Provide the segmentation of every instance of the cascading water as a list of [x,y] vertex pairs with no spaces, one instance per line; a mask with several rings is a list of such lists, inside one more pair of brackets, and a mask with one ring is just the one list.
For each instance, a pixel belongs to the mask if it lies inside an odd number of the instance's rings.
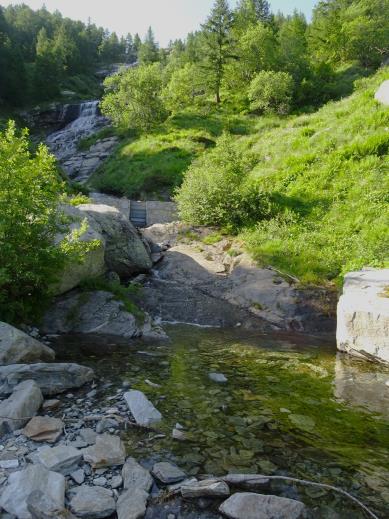
[[[71,156],[77,152],[77,145],[80,139],[90,136],[103,126],[107,124],[107,119],[100,114],[99,107],[99,101],[88,101],[80,104],[78,108],[78,116],[69,124],[62,129],[51,134],[47,137],[46,141],[50,149],[59,160],[63,160]],[[65,122],[68,117],[67,111],[71,105],[65,105],[61,115],[61,120]],[[74,104],[71,109],[74,110]]]

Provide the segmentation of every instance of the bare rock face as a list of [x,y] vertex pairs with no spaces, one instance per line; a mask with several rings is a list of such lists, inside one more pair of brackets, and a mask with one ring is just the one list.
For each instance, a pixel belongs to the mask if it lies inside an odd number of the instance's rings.
[[279,497],[271,495],[265,495],[246,492],[248,493],[237,493],[228,498],[219,508],[220,512],[228,518],[233,519],[303,519],[306,515],[306,509],[304,504],[298,501],[286,498]]
[[53,361],[55,357],[55,353],[52,349],[36,340],[20,330],[4,322],[0,322],[0,365],[6,365],[20,363],[40,362]]
[[37,412],[43,401],[42,393],[38,385],[32,380],[26,380],[14,387],[11,396],[0,403],[0,436],[7,433],[18,429],[24,426]]
[[339,350],[348,353],[373,360],[389,363],[389,268],[379,270],[365,270],[348,273],[345,277],[343,293],[339,300],[337,314],[337,344]]

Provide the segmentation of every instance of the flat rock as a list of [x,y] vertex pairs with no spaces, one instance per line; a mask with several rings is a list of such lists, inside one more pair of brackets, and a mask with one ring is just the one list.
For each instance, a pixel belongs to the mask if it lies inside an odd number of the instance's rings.
[[13,391],[10,397],[0,402],[0,436],[8,432],[19,429],[25,425],[36,413],[42,404],[43,398],[41,390],[35,382],[31,380],[26,380],[18,384],[13,387]]
[[34,380],[41,390],[44,395],[54,395],[68,390],[74,388],[78,388],[88,382],[93,381],[94,373],[91,368],[72,363],[39,363],[37,364],[16,364],[5,366],[0,366],[0,397],[9,395],[13,390],[16,385],[26,380]]
[[133,416],[137,424],[143,426],[149,426],[162,420],[162,415],[147,398],[141,391],[135,390],[130,390],[124,394],[124,397],[131,413]]
[[52,349],[36,340],[20,330],[6,323],[0,321],[0,365],[5,365],[21,363],[40,362],[53,361],[55,358],[55,353]]
[[119,465],[124,465],[126,455],[124,445],[120,438],[117,436],[106,434],[97,435],[95,444],[89,447],[84,450],[84,460],[89,463],[90,463],[93,468],[101,468]]
[[54,418],[47,416],[36,416],[30,420],[23,430],[23,434],[29,438],[33,440],[38,442],[45,441],[50,443],[54,443],[61,435],[63,431],[64,424],[61,419]]
[[151,488],[153,483],[153,479],[149,471],[141,466],[135,459],[130,457],[126,461],[123,467],[122,471],[123,485],[124,489],[140,489],[144,491],[149,492]]
[[171,484],[179,482],[186,478],[186,474],[178,467],[168,462],[160,462],[153,465],[152,474],[160,481],[165,484]]
[[181,486],[181,493],[182,497],[187,498],[212,497],[218,498],[219,497],[226,497],[230,495],[230,490],[228,485],[223,481],[216,479],[208,479],[200,481],[186,484]]
[[21,471],[15,472],[10,475],[8,479],[8,483],[3,492],[0,498],[0,506],[9,513],[16,515],[18,519],[33,519],[33,516],[29,510],[27,500],[31,493],[35,491],[40,491],[60,509],[64,509],[65,483],[65,479],[63,475],[48,470],[44,467],[40,465],[30,465]]
[[76,470],[78,465],[82,459],[82,452],[74,447],[65,445],[59,445],[55,447],[49,447],[45,446],[37,450],[37,452],[33,454],[34,461],[41,464],[46,468],[55,472],[59,472],[65,475],[69,475]]
[[36,490],[29,495],[27,499],[27,507],[33,519],[76,519],[71,512],[67,510],[63,507],[60,507],[57,502],[40,490]]
[[208,374],[209,379],[215,382],[220,383],[226,383],[228,380],[226,376],[224,375],[225,374],[212,372]]
[[117,502],[117,511],[118,519],[140,519],[144,517],[146,510],[147,502],[149,494],[143,490],[138,488],[126,490],[120,497]]
[[246,492],[248,493],[236,493],[223,502],[219,509],[221,513],[230,519],[301,519],[305,517],[306,509],[304,504],[298,501],[286,498],[270,495],[265,495]]
[[101,487],[94,487],[83,485],[74,490],[71,494],[70,507],[71,511],[79,518],[96,519],[108,517],[114,513],[116,508],[115,500],[112,495],[112,491]]

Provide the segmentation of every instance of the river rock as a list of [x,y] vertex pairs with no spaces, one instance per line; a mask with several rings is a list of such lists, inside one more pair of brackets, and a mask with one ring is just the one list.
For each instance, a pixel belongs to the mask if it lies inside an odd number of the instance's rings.
[[112,495],[112,491],[101,487],[94,487],[83,485],[71,491],[70,510],[79,518],[92,519],[107,518],[115,512],[116,506],[115,501]]
[[10,397],[0,402],[0,436],[7,433],[21,428],[34,416],[42,404],[43,398],[42,393],[38,385],[33,380],[27,380],[13,387],[13,391]]
[[58,506],[57,502],[40,490],[36,490],[29,495],[27,499],[27,507],[33,519],[76,519],[71,512],[67,510],[63,507]]
[[385,80],[380,86],[379,88],[375,94],[375,99],[382,104],[389,106],[389,80]]
[[65,445],[60,445],[53,447],[46,446],[42,447],[32,454],[32,458],[35,462],[39,463],[49,470],[62,473],[64,475],[69,475],[77,469],[77,467],[82,459],[82,452],[74,447]]
[[61,435],[63,430],[64,424],[61,419],[54,418],[47,416],[36,416],[30,420],[23,430],[23,434],[32,440],[40,442],[45,441],[50,443],[54,443]]
[[211,372],[208,376],[210,380],[211,380],[218,383],[226,383],[228,380],[226,376],[224,374],[220,373]]
[[248,493],[236,493],[223,502],[219,509],[221,513],[230,519],[303,519],[306,515],[306,509],[304,504],[298,501],[286,498],[270,495],[265,495],[246,492]]
[[118,519],[140,519],[144,517],[146,511],[146,507],[149,494],[143,490],[139,488],[127,490],[123,493],[122,493],[117,502],[117,511]]
[[152,473],[158,480],[167,485],[179,482],[186,478],[186,474],[178,467],[168,462],[160,462],[153,465]]
[[159,422],[162,420],[162,415],[147,398],[141,391],[135,390],[130,390],[124,394],[124,398],[128,406],[130,411],[134,418],[137,424],[143,426],[147,427]]
[[52,363],[50,364],[42,363],[36,364],[19,364],[4,366],[0,366],[0,397],[9,395],[18,384],[26,380],[34,380],[41,390],[44,395],[54,395],[71,389],[80,387],[86,383],[92,381],[94,375],[93,370],[88,367],[70,363]]
[[125,490],[134,489],[140,489],[144,491],[149,492],[151,488],[153,483],[153,479],[151,476],[149,471],[141,466],[134,458],[129,457],[126,461],[124,465],[122,470],[123,486]]
[[28,465],[25,469],[11,474],[8,479],[8,483],[0,497],[0,506],[9,513],[16,515],[18,519],[33,519],[33,516],[28,509],[28,497],[35,491],[40,491],[60,509],[64,509],[65,479],[63,475],[48,470],[40,465]]
[[222,497],[226,497],[230,495],[230,490],[227,484],[223,481],[216,479],[207,479],[198,482],[190,483],[181,486],[181,494],[183,498],[189,498],[212,497],[217,498]]
[[262,475],[250,474],[228,474],[220,478],[222,480],[231,486],[239,488],[246,490],[264,490],[268,488],[270,484],[270,480]]
[[5,365],[21,363],[40,362],[53,361],[55,357],[55,353],[52,349],[36,340],[20,330],[4,322],[0,322],[0,365]]
[[119,465],[123,465],[125,461],[125,454],[126,456],[124,445],[119,437],[107,434],[100,435],[97,435],[95,445],[89,447],[84,450],[84,460],[89,463],[95,469]]
[[337,312],[337,345],[339,350],[351,354],[369,359],[389,363],[389,299],[388,295],[389,279],[389,268],[379,270],[363,270],[346,274],[344,281],[343,294],[339,300]]

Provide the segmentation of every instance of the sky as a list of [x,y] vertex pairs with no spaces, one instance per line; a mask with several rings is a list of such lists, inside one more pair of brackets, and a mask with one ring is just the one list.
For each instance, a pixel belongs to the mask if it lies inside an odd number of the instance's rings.
[[[66,17],[87,22],[89,17],[94,24],[116,32],[120,36],[129,33],[139,33],[143,38],[149,26],[153,28],[156,38],[162,46],[166,46],[169,40],[184,38],[190,32],[196,30],[208,15],[213,4],[213,0],[23,0],[0,0],[0,5],[4,7],[11,4],[25,3],[34,9],[39,9],[44,3],[50,12],[58,10]],[[270,2],[273,12],[281,11],[285,14],[291,13],[295,9],[304,12],[309,18],[316,0],[271,0]],[[230,5],[234,6],[238,0],[230,0]]]

